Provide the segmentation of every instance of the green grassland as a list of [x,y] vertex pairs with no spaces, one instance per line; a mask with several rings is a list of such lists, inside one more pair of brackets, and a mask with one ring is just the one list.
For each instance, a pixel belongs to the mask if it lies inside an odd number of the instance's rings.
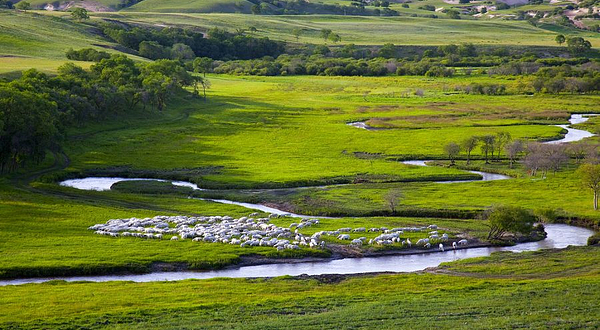
[[245,0],[240,1],[228,0],[205,0],[183,1],[145,0],[123,10],[124,11],[157,12],[166,12],[203,13],[240,13],[249,14],[252,3]]
[[[514,137],[532,140],[545,140],[560,137],[561,128],[546,125],[564,123],[571,112],[592,112],[596,110],[597,96],[538,96],[512,95],[493,97],[448,93],[442,91],[470,81],[502,83],[512,87],[517,81],[484,77],[433,79],[414,77],[366,78],[288,77],[265,78],[254,77],[210,76],[212,86],[208,103],[182,98],[171,111],[189,114],[183,119],[157,126],[154,121],[133,125],[120,121],[117,127],[108,130],[104,127],[94,134],[86,132],[71,132],[78,138],[67,144],[66,149],[72,161],[68,171],[79,172],[116,166],[167,171],[180,168],[220,167],[217,172],[188,178],[206,187],[223,188],[294,186],[350,181],[364,176],[379,177],[386,181],[433,180],[464,175],[462,171],[450,168],[419,168],[388,160],[384,157],[359,158],[356,153],[367,153],[404,158],[443,158],[443,146],[449,141],[460,141],[467,136],[507,131]],[[418,124],[433,113],[440,118],[440,124],[433,121],[421,129],[399,129],[379,131],[367,131],[348,126],[348,122],[373,118],[401,118]],[[448,121],[440,117],[482,118],[477,126],[467,121]],[[411,94],[416,87],[426,90],[423,98]]]
[[[341,44],[376,45],[391,43],[398,45],[437,45],[468,42],[481,45],[550,46],[557,45],[554,40],[556,33],[533,26],[524,21],[486,20],[465,20],[435,19],[416,17],[360,17],[323,15],[269,16],[234,14],[153,13],[127,12],[117,13],[94,13],[94,17],[103,18],[113,18],[128,22],[136,22],[141,24],[186,26],[207,29],[213,27],[223,28],[230,31],[237,29],[247,29],[252,26],[258,29],[256,35],[265,36],[276,40],[297,41],[291,31],[298,28],[304,30],[299,42],[321,44],[320,29],[330,29],[342,37]],[[588,38],[594,47],[600,46],[600,39],[597,33],[569,29],[567,34]]]
[[[59,66],[66,62],[65,51],[71,48],[78,49],[88,47],[111,52],[116,52],[110,48],[116,46],[98,35],[94,28],[56,16],[41,15],[33,13],[26,13],[0,10],[0,73],[19,71],[32,68],[52,72]],[[82,62],[77,64],[86,67],[91,64]]]
[[262,329],[266,328],[295,329],[300,325],[306,329],[391,327],[404,328],[436,324],[436,328],[457,328],[467,327],[477,329],[526,327],[535,328],[597,328],[599,308],[594,302],[600,298],[600,283],[597,264],[600,254],[597,247],[580,247],[563,250],[516,254],[506,253],[448,264],[430,273],[349,277],[343,276],[324,276],[312,278],[283,277],[270,279],[221,279],[144,283],[119,282],[99,283],[67,283],[59,281],[0,288],[0,304],[5,312],[0,315],[2,327],[33,328],[74,327],[124,329],[170,329],[193,328]]

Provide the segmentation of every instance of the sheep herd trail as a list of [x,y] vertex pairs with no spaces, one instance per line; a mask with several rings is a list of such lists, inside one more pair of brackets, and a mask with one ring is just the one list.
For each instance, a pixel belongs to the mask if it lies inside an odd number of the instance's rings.
[[[414,272],[437,266],[441,263],[468,258],[487,256],[496,251],[507,251],[518,252],[552,248],[563,248],[570,245],[585,245],[589,236],[593,235],[593,230],[561,224],[548,224],[545,228],[548,235],[544,241],[524,243],[509,247],[483,247],[453,250],[449,249],[444,252],[432,253],[403,254],[399,255],[355,258],[329,259],[317,261],[266,264],[203,272],[188,271],[170,272],[157,272],[146,274],[60,277],[19,279],[0,281],[0,286],[47,282],[53,280],[105,282],[110,281],[132,281],[136,282],[171,281],[190,279],[205,279],[219,277],[273,277],[287,275],[355,274],[381,272]],[[85,190],[105,191],[110,190],[112,185],[120,181],[149,180],[170,182],[167,180],[140,178],[100,177],[90,177],[62,181],[59,185]],[[202,199],[220,203],[231,204],[276,215],[303,218],[320,218],[314,216],[295,214],[259,204],[245,203],[220,199]],[[554,125],[567,130],[567,134],[562,139],[546,142],[550,143],[561,143],[578,141],[594,135],[590,132],[572,128],[568,125]],[[489,181],[511,179],[507,176],[493,173],[470,171],[482,176],[482,180],[441,181],[438,183],[453,183],[479,181]],[[599,114],[573,114],[569,120],[572,125],[582,123]],[[195,190],[204,190],[191,182],[179,181],[170,181],[173,185],[189,187]],[[364,122],[351,122],[350,126],[371,131],[381,130],[369,126]],[[402,163],[415,166],[427,166],[426,160],[410,160]]]

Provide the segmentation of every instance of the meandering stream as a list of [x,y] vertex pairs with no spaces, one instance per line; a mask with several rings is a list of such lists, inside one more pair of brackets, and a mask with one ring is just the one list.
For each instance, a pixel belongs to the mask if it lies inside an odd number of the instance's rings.
[[437,266],[441,263],[476,257],[489,256],[492,252],[503,251],[519,252],[553,248],[563,248],[570,245],[578,246],[586,244],[587,238],[593,234],[593,230],[560,224],[546,224],[547,238],[542,241],[519,244],[511,247],[491,247],[450,250],[442,252],[376,257],[349,258],[311,262],[268,264],[202,272],[187,271],[177,272],[160,272],[145,274],[89,276],[57,277],[20,279],[0,281],[0,286],[47,282],[52,280],[101,282],[118,281],[150,282],[155,281],[173,281],[189,279],[206,279],[220,277],[229,277],[233,278],[246,277],[272,277],[290,275],[353,274],[379,272],[414,272]]
[[[104,282],[108,281],[133,281],[137,282],[166,281],[189,279],[203,279],[219,277],[270,277],[288,275],[349,274],[375,272],[409,272],[422,270],[426,268],[438,266],[440,263],[468,258],[487,256],[496,251],[511,251],[515,252],[530,251],[548,248],[563,248],[569,245],[585,245],[588,237],[594,234],[592,230],[567,225],[549,224],[545,228],[548,236],[544,241],[520,244],[510,247],[471,248],[443,252],[360,258],[348,258],[315,262],[283,263],[250,266],[206,272],[159,272],[150,274],[65,277],[22,279],[0,281],[0,286],[44,282],[52,280]],[[60,185],[79,189],[100,191],[109,190],[113,184],[121,181],[150,180],[170,182],[166,180],[139,178],[89,177],[81,179],[64,180]],[[220,199],[203,199],[221,203],[237,205],[250,209],[281,215],[305,218],[314,216],[295,214],[258,204],[246,203]],[[554,125],[567,130],[567,134],[561,139],[547,142],[548,143],[561,143],[578,141],[594,135],[590,132],[572,128],[568,125]],[[511,178],[505,175],[476,171],[468,171],[482,176],[482,180],[439,181],[441,183],[505,180]],[[569,120],[572,125],[582,123],[597,114],[573,114]],[[173,185],[189,187],[196,190],[203,190],[195,184],[183,181],[170,181]],[[369,126],[362,121],[347,124],[365,130],[379,130]],[[427,166],[426,160],[403,161],[404,165]]]

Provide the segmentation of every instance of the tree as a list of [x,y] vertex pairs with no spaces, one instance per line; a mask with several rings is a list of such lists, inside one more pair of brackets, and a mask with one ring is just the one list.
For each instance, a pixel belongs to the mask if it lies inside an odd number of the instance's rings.
[[476,148],[479,143],[479,139],[477,137],[471,136],[462,142],[462,147],[465,151],[467,155],[467,160],[466,165],[470,165],[470,158],[472,151]]
[[31,9],[31,4],[29,2],[25,1],[21,1],[15,5],[15,8],[19,10],[25,11]]
[[592,189],[593,193],[593,204],[594,210],[598,210],[598,193],[600,190],[600,164],[591,164],[587,163],[582,165],[581,165],[577,171],[578,176],[580,177],[584,186]]
[[555,37],[555,39],[556,43],[560,45],[563,45],[561,44],[565,43],[566,39],[564,35],[560,34]]
[[194,76],[194,85],[193,83],[194,89],[194,94],[197,96],[199,93],[198,88],[199,90],[199,86],[201,86],[203,90],[203,98],[205,102],[207,99],[206,90],[210,88],[210,81],[204,78],[198,76]]
[[530,234],[536,221],[536,217],[530,212],[520,207],[508,206],[496,206],[487,212],[487,219],[489,223],[490,230],[488,234],[488,240],[500,240],[507,233],[517,233],[526,235]]
[[84,8],[77,7],[76,9],[75,7],[71,13],[71,16],[75,19],[81,22],[81,21],[89,19],[88,11]]
[[251,10],[252,14],[257,15],[261,13],[261,9],[260,5],[255,4],[251,6]]
[[320,31],[320,35],[322,39],[324,39],[325,43],[329,38],[332,33],[333,33],[332,30],[328,29],[323,29]]
[[185,44],[181,43],[177,43],[172,45],[171,52],[171,58],[177,60],[188,60],[192,59],[196,56],[191,47]]
[[206,57],[198,57],[194,59],[193,64],[193,68],[194,72],[203,73],[203,76],[206,77],[206,73],[210,71],[212,68],[214,61],[213,59]]
[[379,58],[380,57],[387,58],[395,58],[397,55],[397,53],[395,45],[391,43],[385,43],[380,49],[378,53]]
[[512,168],[514,163],[518,158],[518,157],[524,150],[524,144],[522,140],[516,140],[511,143],[508,144],[505,149],[510,163],[509,167]]
[[581,37],[575,37],[567,39],[567,47],[570,52],[574,55],[579,55],[586,52],[591,49],[591,43],[587,40],[586,40]]
[[459,12],[455,10],[448,10],[446,13],[449,18],[452,19],[459,19],[461,18]]
[[458,156],[461,150],[460,145],[454,142],[449,142],[444,148],[445,151],[449,158],[451,162],[451,165],[454,165],[456,157]]
[[489,158],[490,152],[493,159],[494,148],[496,140],[495,136],[491,135],[487,135],[479,138],[479,140],[483,143],[481,147],[481,150],[484,155],[486,165],[487,164],[489,164]]
[[299,39],[303,32],[303,30],[299,28],[296,28],[292,30],[292,36],[293,34],[295,38],[298,43]]
[[510,141],[512,138],[509,132],[498,132],[496,135],[496,139],[495,146],[497,150],[497,160],[499,161],[501,154],[501,152],[504,148]]
[[139,45],[139,55],[153,60],[169,58],[172,52],[167,48],[154,41],[142,41]]
[[342,40],[340,36],[337,34],[332,33],[332,34],[329,35],[329,40],[330,40],[335,43],[340,42]]
[[400,198],[402,197],[402,194],[400,190],[396,189],[392,189],[386,194],[384,198],[388,207],[393,214],[396,213],[397,207],[400,202]]

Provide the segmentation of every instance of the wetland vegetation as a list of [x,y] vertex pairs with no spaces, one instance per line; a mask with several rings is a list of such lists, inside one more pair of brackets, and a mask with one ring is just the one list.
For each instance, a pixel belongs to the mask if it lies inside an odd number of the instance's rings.
[[[68,3],[10,3],[0,0],[0,279],[87,275],[105,275],[187,270],[204,271],[250,265],[406,253],[451,253],[455,242],[466,248],[544,239],[539,223],[563,223],[598,230],[599,135],[600,38],[594,27],[598,2],[491,5],[434,0],[400,3],[325,0],[320,3],[297,1],[114,1],[82,2],[73,16]],[[486,257],[457,260],[414,273],[300,275],[271,278],[221,278],[167,282],[64,282],[0,286],[0,328],[295,328],[299,323],[308,328],[404,328],[434,324],[442,328],[596,328],[600,287],[598,233],[584,246],[526,252],[497,252]],[[229,228],[222,216],[230,216],[241,227],[251,212],[241,201],[308,217],[271,217],[264,211],[250,216],[290,236],[285,248],[229,244],[243,235],[226,237],[227,243],[187,237],[189,228],[176,225],[139,229],[140,236],[118,230],[97,234],[87,228],[117,219],[189,216],[220,220],[218,229]],[[162,179],[115,182],[108,190],[94,191],[59,185],[63,180],[89,177]],[[480,180],[482,175],[501,174],[503,180]],[[247,235],[247,241],[266,241],[256,233]],[[573,128],[589,134],[568,136]],[[37,10],[52,5],[56,11]],[[238,203],[217,203],[216,198]]]

